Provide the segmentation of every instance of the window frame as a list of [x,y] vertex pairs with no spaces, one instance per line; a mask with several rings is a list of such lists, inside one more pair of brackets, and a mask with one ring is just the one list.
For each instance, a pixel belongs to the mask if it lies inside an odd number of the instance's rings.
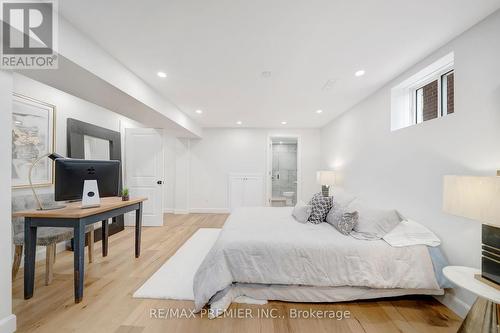
[[[444,116],[449,115],[447,102],[448,94],[447,87],[448,89],[448,80],[446,81],[446,85],[443,84],[444,80],[444,78],[450,75],[455,73],[454,68],[451,68],[449,71],[441,75],[441,80],[440,78],[441,84],[441,89],[440,93],[441,101],[441,116]],[[453,92],[454,90],[455,86],[454,88],[453,86]]]
[[419,80],[415,83],[409,88],[410,96],[410,119],[412,119],[412,125],[420,124],[424,122],[423,117],[419,117],[417,104],[418,100],[417,95],[419,90],[430,83],[437,81],[437,91],[438,95],[437,108],[437,117],[432,119],[438,119],[449,114],[443,114],[443,78],[447,75],[454,72],[454,64],[452,63],[441,68],[426,76]]

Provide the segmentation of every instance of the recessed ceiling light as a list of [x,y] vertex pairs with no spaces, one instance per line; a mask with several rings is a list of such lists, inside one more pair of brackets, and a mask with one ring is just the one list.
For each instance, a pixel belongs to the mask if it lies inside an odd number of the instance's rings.
[[272,72],[270,71],[263,71],[261,74],[262,77],[264,78],[268,78],[272,76]]
[[323,113],[323,110],[320,109],[315,111],[317,112],[315,113],[319,114]]
[[365,74],[365,70],[359,70],[355,72],[355,76],[358,77],[360,77],[364,75]]
[[157,72],[157,75],[161,78],[166,78],[167,76],[168,75],[164,72],[161,71]]
[[199,109],[195,111],[197,114],[201,114],[204,112],[200,109]]
[[288,123],[286,121],[282,121],[281,123],[282,125],[286,125]]
[[242,121],[237,121],[236,124],[238,125],[242,125]]

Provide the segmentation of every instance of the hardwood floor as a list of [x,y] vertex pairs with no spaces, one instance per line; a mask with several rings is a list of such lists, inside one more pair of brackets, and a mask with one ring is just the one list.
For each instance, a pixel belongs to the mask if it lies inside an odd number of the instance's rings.
[[[187,316],[194,303],[185,301],[145,300],[133,299],[131,295],[200,227],[222,227],[227,216],[220,214],[191,214],[187,215],[166,215],[165,227],[143,228],[142,253],[139,259],[134,259],[134,238],[133,227],[110,237],[108,258],[101,257],[101,242],[96,243],[94,262],[86,265],[84,299],[79,305],[73,303],[73,257],[71,252],[59,253],[53,269],[53,283],[49,286],[44,286],[44,262],[37,263],[34,298],[23,300],[23,274],[22,269],[13,283],[13,304],[18,323],[18,332],[114,332],[125,333],[154,332],[377,332],[385,333],[396,332],[456,332],[461,322],[459,317],[431,297],[410,297],[329,304],[272,302],[263,306],[240,304],[232,304],[230,314],[251,314],[243,318],[226,318],[211,320],[204,317],[169,319],[161,318],[151,318],[151,312],[160,309],[185,309]],[[325,318],[304,318],[298,319],[291,317],[290,310],[319,311],[350,311],[350,317],[340,320]],[[265,313],[277,316],[281,318],[263,318]]]

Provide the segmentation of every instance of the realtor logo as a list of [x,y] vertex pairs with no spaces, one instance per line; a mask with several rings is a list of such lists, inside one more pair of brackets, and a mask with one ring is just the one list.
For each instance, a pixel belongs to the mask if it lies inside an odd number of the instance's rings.
[[57,39],[57,21],[56,0],[35,1],[5,0],[1,2],[2,31],[1,56],[0,67],[6,69],[53,69],[57,68],[57,57],[55,50]]

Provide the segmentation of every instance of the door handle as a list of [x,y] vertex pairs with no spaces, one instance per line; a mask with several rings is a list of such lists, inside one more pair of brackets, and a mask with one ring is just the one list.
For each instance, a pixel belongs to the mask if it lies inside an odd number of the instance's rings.
[[164,183],[160,180],[158,180],[157,183],[158,185],[162,185]]

